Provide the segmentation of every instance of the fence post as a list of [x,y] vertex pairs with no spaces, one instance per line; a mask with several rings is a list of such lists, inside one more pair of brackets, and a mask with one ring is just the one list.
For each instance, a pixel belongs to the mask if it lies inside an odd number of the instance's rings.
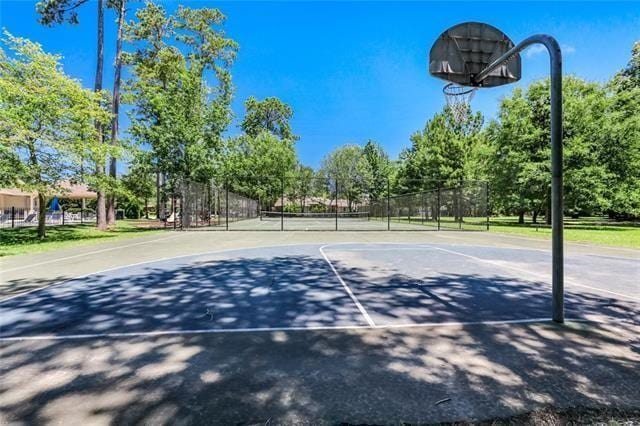
[[15,224],[15,206],[12,206],[11,209],[11,227],[14,228]]
[[339,193],[339,183],[337,179],[335,181],[335,230],[338,231],[338,213]]
[[387,185],[386,206],[387,226],[387,230],[390,230],[390,185],[388,177],[387,179]]
[[438,183],[437,194],[437,207],[436,211],[437,223],[437,228],[439,232],[441,228],[441,222],[440,218],[441,214],[441,192],[440,183]]
[[[199,218],[198,211],[198,194],[197,196],[198,191],[196,190],[194,195],[195,219],[195,226],[197,229],[198,225],[198,216]],[[201,199],[200,201],[202,201]]]
[[285,184],[285,180],[284,175],[282,175],[281,180],[281,229],[279,230],[283,231],[284,229],[284,202]]
[[462,217],[463,213],[462,202],[462,194],[460,186],[458,186],[457,193],[457,211],[459,222],[459,229],[462,229]]
[[489,182],[485,182],[486,188],[486,204],[485,208],[487,217],[486,220],[486,230],[488,231],[490,227],[490,216],[489,197]]
[[225,183],[225,225],[227,232],[229,229],[229,197],[228,180],[226,180]]
[[175,188],[172,192],[172,215],[174,219],[173,220],[173,226],[174,230],[177,229],[177,222],[176,205],[177,201],[175,195]]
[[210,228],[211,224],[211,182],[209,181],[207,189],[207,219],[208,225]]

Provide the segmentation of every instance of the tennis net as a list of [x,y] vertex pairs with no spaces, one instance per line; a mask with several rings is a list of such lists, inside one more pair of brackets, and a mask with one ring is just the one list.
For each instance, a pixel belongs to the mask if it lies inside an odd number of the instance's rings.
[[319,221],[336,220],[336,218],[340,220],[369,220],[369,212],[340,212],[336,213],[326,212],[289,212],[267,211],[261,211],[260,216],[261,220],[279,220],[283,219],[289,221],[293,220],[308,221]]

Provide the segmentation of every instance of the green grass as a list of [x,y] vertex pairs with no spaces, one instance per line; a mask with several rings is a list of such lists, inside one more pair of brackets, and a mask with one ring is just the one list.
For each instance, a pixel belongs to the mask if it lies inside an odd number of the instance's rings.
[[[635,222],[617,222],[601,217],[586,217],[577,219],[565,218],[564,236],[566,241],[580,242],[632,248],[640,248],[640,223]],[[542,239],[551,239],[551,228],[543,223],[533,224],[530,218],[526,218],[526,223],[518,224],[518,217],[491,217],[490,222],[490,232],[513,234]],[[481,231],[486,230],[486,218],[465,218],[461,224],[455,221],[453,217],[442,217],[440,223],[441,229],[451,229],[474,230]],[[412,217],[410,222],[408,218],[392,217],[391,223],[410,223],[418,226],[421,222],[420,217]],[[424,225],[432,228],[438,224],[433,221],[425,221]]]
[[[616,222],[607,220],[603,218],[585,218],[575,219],[565,218],[564,236],[566,241],[581,242],[623,247],[640,248],[640,224],[629,222]],[[551,230],[548,225],[531,223],[530,220],[523,224],[518,224],[516,217],[497,217],[491,219],[490,231],[494,232],[519,235],[536,238],[551,239]]]
[[0,257],[22,254],[33,253],[69,247],[94,244],[100,242],[111,241],[162,232],[160,230],[146,226],[150,222],[131,220],[118,221],[114,229],[107,231],[98,231],[93,224],[71,225],[47,227],[47,238],[42,241],[38,239],[35,227],[8,228],[0,229]]

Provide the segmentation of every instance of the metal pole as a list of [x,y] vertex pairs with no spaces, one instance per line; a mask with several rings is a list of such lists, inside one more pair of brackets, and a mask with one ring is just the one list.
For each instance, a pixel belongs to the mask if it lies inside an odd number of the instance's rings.
[[284,195],[285,189],[284,176],[282,176],[281,181],[281,231],[285,230],[284,229]]
[[228,181],[226,181],[225,184],[225,225],[227,232],[229,229],[229,196]]
[[462,192],[460,187],[458,187],[456,191],[456,209],[458,217],[459,223],[459,229],[462,229],[462,217],[463,213],[462,200]]
[[338,181],[336,178],[335,185],[335,230],[338,231],[338,202],[339,186]]
[[65,225],[65,212],[64,208],[61,209],[62,213],[62,225]]
[[441,208],[441,194],[440,185],[438,182],[437,195],[437,209],[436,213],[437,219],[437,228],[439,232],[441,228],[440,218]]
[[481,85],[481,81],[485,79],[492,71],[530,45],[535,44],[544,44],[550,56],[550,78],[551,128],[551,161],[552,181],[551,185],[552,249],[552,317],[555,322],[564,323],[564,276],[563,253],[563,176],[562,107],[562,56],[560,46],[555,38],[548,35],[538,34],[524,40],[497,59],[474,78],[474,82]]
[[490,203],[489,192],[489,183],[487,182],[485,183],[486,187],[486,203],[485,207],[486,213],[486,230],[488,231],[490,227],[490,207],[489,201]]
[[11,227],[14,228],[15,226],[15,206],[12,206],[11,209]]
[[388,178],[387,179],[387,225],[387,230],[390,230],[391,217],[390,214],[390,182]]
[[174,230],[177,228],[176,205],[175,188],[172,192],[172,208],[173,222],[173,226]]

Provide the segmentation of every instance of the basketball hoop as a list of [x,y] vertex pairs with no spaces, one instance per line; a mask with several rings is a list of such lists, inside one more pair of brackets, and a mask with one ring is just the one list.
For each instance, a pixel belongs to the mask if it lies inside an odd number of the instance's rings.
[[470,102],[473,98],[477,89],[476,87],[467,87],[458,85],[454,83],[448,83],[443,89],[447,105],[456,123],[462,124],[467,121],[470,115]]

